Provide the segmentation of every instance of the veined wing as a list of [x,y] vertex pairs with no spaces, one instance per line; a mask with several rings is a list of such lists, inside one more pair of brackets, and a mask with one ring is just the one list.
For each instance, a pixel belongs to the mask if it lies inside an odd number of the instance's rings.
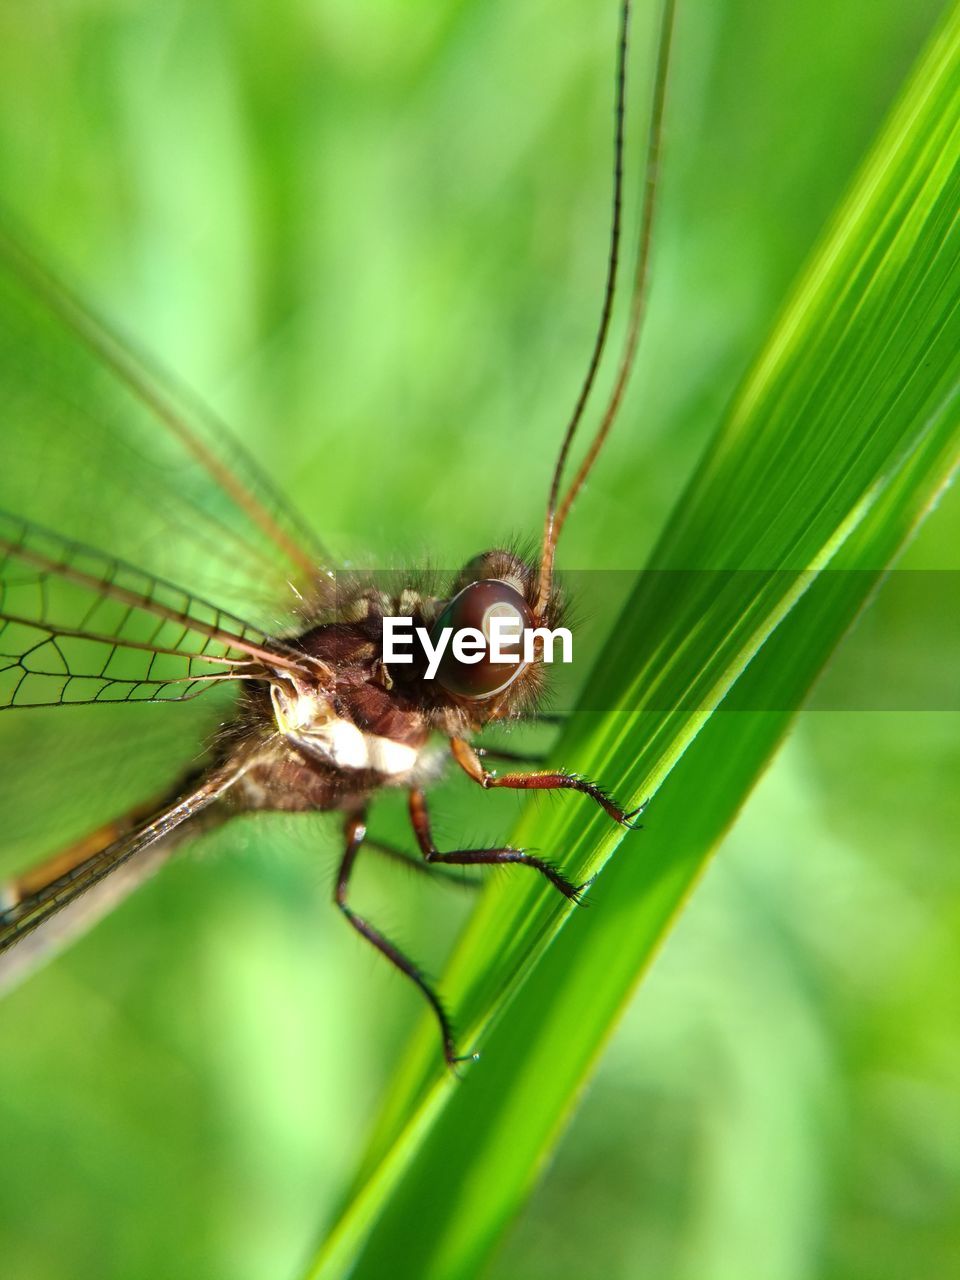
[[220,421],[198,401],[120,339],[0,223],[0,425],[4,464],[0,478],[0,507],[18,511],[82,544],[118,552],[156,577],[189,582],[204,595],[275,633],[315,590],[330,561],[312,533]]
[[188,700],[216,683],[262,677],[276,670],[303,671],[301,657],[248,623],[165,580],[151,576],[121,560],[68,541],[43,528],[0,512],[0,708],[56,706],[112,702]]
[[[210,735],[229,714],[237,678],[250,669],[268,633],[281,633],[325,558],[320,548],[219,424],[182,394],[165,386],[0,226],[0,506],[31,516],[34,524],[9,516],[0,521],[0,707],[40,707],[0,719],[2,860],[9,869],[99,824],[204,761]],[[208,697],[167,708],[129,705],[157,700],[172,703],[206,691]],[[72,705],[70,716],[51,708]],[[189,593],[169,584],[188,582]]]

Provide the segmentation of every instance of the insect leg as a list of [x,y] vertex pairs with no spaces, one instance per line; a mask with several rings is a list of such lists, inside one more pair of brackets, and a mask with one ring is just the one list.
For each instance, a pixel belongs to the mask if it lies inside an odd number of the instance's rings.
[[440,1028],[445,1059],[450,1066],[475,1057],[468,1054],[466,1058],[457,1055],[452,1024],[439,998],[426,978],[412,961],[365,919],[352,910],[347,901],[347,892],[352,871],[358,854],[366,836],[366,814],[349,815],[345,823],[345,848],[338,872],[334,895],[335,903],[355,930],[368,941],[419,988],[436,1015]]
[[575,902],[579,902],[585,886],[575,884],[564,876],[553,864],[535,855],[509,847],[482,849],[459,850],[442,853],[436,849],[432,837],[426,798],[420,789],[412,789],[409,796],[411,822],[425,860],[429,863],[441,863],[465,866],[518,864],[529,866],[538,871],[567,898]]
[[485,768],[475,750],[465,740],[453,738],[451,742],[451,750],[455,760],[466,774],[485,789],[502,788],[521,790],[573,790],[587,795],[597,802],[617,823],[629,827],[636,826],[633,821],[642,810],[644,806],[628,811],[623,810],[599,785],[580,776],[559,771],[528,773],[507,773],[499,776]]
[[367,847],[408,868],[432,880],[440,879],[457,887],[471,890],[481,887],[481,881],[466,877],[457,871],[425,862],[422,858],[388,842],[368,836],[365,841]]

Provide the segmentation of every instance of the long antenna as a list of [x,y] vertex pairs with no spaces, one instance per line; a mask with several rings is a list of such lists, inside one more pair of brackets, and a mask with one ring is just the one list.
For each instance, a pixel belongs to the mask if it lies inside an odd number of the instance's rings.
[[551,594],[556,545],[569,511],[604,444],[619,411],[632,369],[645,315],[649,287],[650,261],[666,91],[676,0],[663,0],[650,122],[647,141],[644,189],[628,328],[614,384],[603,417],[584,458],[561,503],[559,499],[560,485],[567,457],[595,378],[607,337],[616,283],[622,215],[623,162],[627,39],[632,0],[623,0],[618,44],[613,212],[607,278],[601,318],[591,359],[575,408],[566,430],[552,480],[545,523],[536,609],[542,609]]
[[626,79],[626,70],[632,0],[622,0],[617,45],[616,87],[615,94],[614,179],[612,201],[612,217],[605,286],[600,319],[589,363],[572,413],[566,428],[552,478],[545,521],[538,604],[545,603],[549,597],[556,537],[554,527],[562,475],[570,449],[595,380],[607,338],[614,300],[618,270],[622,220]]

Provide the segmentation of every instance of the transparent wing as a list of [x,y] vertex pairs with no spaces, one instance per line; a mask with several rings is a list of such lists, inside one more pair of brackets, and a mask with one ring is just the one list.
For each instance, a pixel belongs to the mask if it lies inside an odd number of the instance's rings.
[[166,581],[152,576],[116,557],[108,557],[19,518],[0,512],[0,709],[119,702],[184,701],[216,684],[262,677],[267,670],[298,667],[298,656],[239,618]]
[[185,776],[203,769],[222,723],[234,715],[236,685],[224,682],[199,699],[161,704],[118,703],[18,710],[15,714],[0,714],[0,880],[24,871],[141,805],[149,797],[170,796]]
[[185,829],[196,829],[198,817],[210,808],[242,775],[247,764],[241,760],[218,769],[145,821],[135,812],[107,826],[33,870],[0,885],[0,990],[6,989],[88,927],[136,887],[172,853]]
[[199,593],[272,632],[282,630],[310,596],[329,565],[328,557],[307,527],[223,425],[191,395],[153,367],[105,325],[0,223],[0,435],[3,441],[3,466],[0,470],[0,507],[21,513],[79,543],[117,553],[156,577],[190,583]]
[[[257,667],[268,635],[281,633],[303,605],[326,560],[322,550],[224,428],[183,392],[169,385],[111,333],[0,224],[0,507],[19,514],[0,516],[0,708],[26,708],[0,720],[0,869],[9,874],[103,824],[206,762],[211,735],[231,715],[239,678]],[[128,882],[148,858],[136,854],[108,884]],[[272,645],[269,665],[283,665],[282,645]],[[85,917],[94,898],[87,895],[71,914]]]
[[14,987],[93,926],[162,866],[176,850],[178,843],[173,837],[148,846],[116,866],[112,874],[93,885],[84,893],[38,921],[33,929],[17,932],[9,909],[5,909],[0,895],[0,935],[8,931],[11,935],[6,944],[0,943],[0,994]]

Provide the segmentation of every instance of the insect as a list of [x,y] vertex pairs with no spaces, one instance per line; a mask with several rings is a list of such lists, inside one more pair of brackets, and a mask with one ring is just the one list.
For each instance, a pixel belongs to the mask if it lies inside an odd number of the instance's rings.
[[[220,422],[131,349],[15,238],[3,231],[6,339],[14,350],[37,351],[51,331],[69,334],[72,347],[96,358],[97,374],[119,387],[127,409],[114,429],[99,422],[92,436],[128,458],[131,488],[139,489],[146,520],[137,540],[149,569],[110,553],[110,513],[84,511],[87,484],[99,461],[86,445],[81,411],[77,439],[51,438],[50,449],[77,459],[63,507],[77,538],[0,511],[0,706],[7,710],[99,704],[183,702],[232,693],[232,707],[204,753],[164,795],[148,799],[0,889],[0,979],[8,983],[94,920],[168,858],[185,837],[247,811],[336,812],[344,817],[344,848],[334,886],[334,902],[351,926],[420,989],[436,1015],[447,1063],[462,1061],[448,1014],[419,967],[350,904],[350,878],[367,836],[368,806],[385,787],[406,790],[413,834],[426,867],[523,865],[574,903],[585,889],[540,855],[509,847],[440,850],[433,839],[426,790],[438,766],[438,742],[471,782],[483,789],[574,790],[601,806],[613,821],[629,826],[635,820],[594,782],[561,769],[495,773],[474,741],[487,727],[533,715],[545,684],[543,648],[523,660],[496,660],[488,647],[470,662],[447,650],[430,680],[422,647],[405,666],[384,660],[384,618],[407,618],[430,638],[468,627],[487,640],[494,616],[526,629],[555,627],[564,609],[554,576],[557,544],[568,515],[611,430],[632,368],[645,308],[656,181],[673,15],[672,0],[663,5],[628,331],[613,387],[580,466],[564,489],[569,451],[583,419],[607,341],[621,256],[626,80],[631,0],[622,0],[617,41],[613,211],[603,306],[590,361],[556,458],[538,557],[526,559],[507,547],[482,552],[449,583],[414,574],[397,587],[335,570],[330,556]],[[31,428],[32,370],[16,386],[20,416]],[[214,547],[217,578],[204,586]],[[191,586],[179,586],[178,561]]]

